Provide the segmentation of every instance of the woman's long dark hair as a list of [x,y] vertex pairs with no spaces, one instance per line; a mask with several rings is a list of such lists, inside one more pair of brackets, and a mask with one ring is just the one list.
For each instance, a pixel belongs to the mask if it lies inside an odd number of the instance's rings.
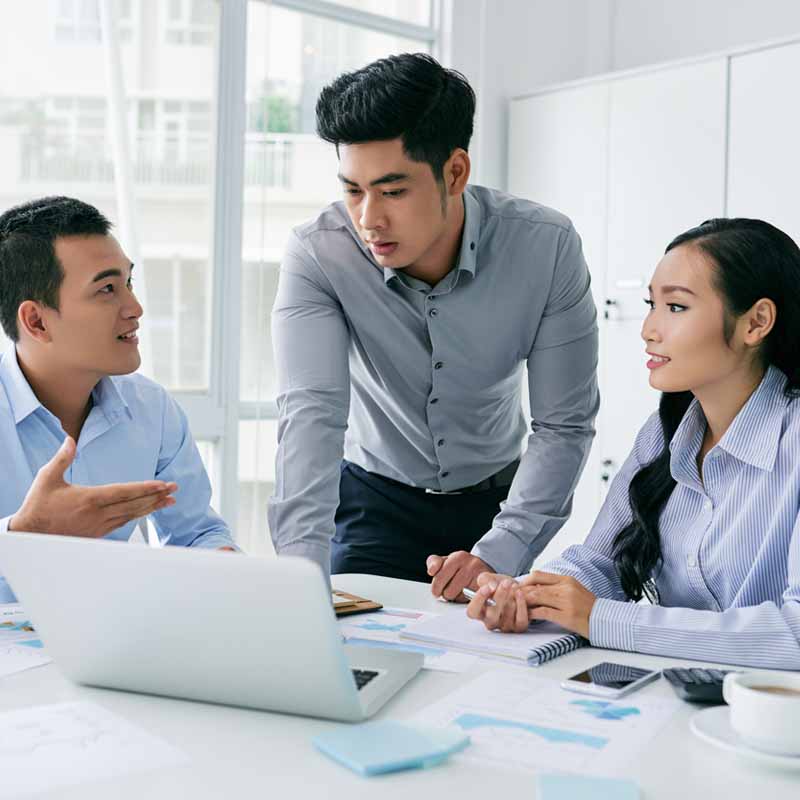
[[[764,367],[774,365],[787,376],[786,395],[794,397],[800,394],[800,249],[788,235],[766,222],[742,218],[709,220],[675,238],[664,252],[689,243],[703,252],[714,264],[712,283],[722,298],[725,311],[723,332],[727,343],[732,336],[736,319],[762,298],[772,299],[777,309],[775,325],[760,347],[758,354]],[[644,594],[651,595],[650,583],[662,559],[659,525],[659,518],[675,486],[670,470],[670,443],[693,397],[691,392],[662,393],[658,410],[665,443],[659,455],[639,470],[630,483],[629,495],[633,521],[617,534],[614,544],[614,561],[625,593],[629,599],[639,601]]]

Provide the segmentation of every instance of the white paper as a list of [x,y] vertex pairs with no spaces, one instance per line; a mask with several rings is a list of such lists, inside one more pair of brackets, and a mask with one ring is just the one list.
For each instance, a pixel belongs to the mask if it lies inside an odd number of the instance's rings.
[[8,798],[85,782],[111,778],[128,773],[177,765],[189,761],[182,752],[95,704],[84,702],[71,702],[0,713],[0,798]]
[[377,646],[392,649],[421,653],[425,656],[424,669],[461,673],[465,672],[474,666],[478,660],[475,656],[449,651],[441,646],[427,645],[401,640],[400,635],[409,625],[435,618],[441,615],[409,609],[387,608],[380,611],[344,617],[340,621],[341,630],[347,644],[354,645]]
[[21,607],[16,604],[5,604],[0,606],[0,678],[28,669],[44,665],[52,661],[44,651],[41,643]]
[[677,700],[645,697],[635,694],[628,698],[612,701],[566,691],[555,681],[539,678],[529,671],[493,670],[482,675],[413,717],[413,721],[438,727],[454,725],[470,735],[473,744],[456,757],[484,766],[604,775],[614,775],[627,762],[631,760],[662,727],[680,704]]

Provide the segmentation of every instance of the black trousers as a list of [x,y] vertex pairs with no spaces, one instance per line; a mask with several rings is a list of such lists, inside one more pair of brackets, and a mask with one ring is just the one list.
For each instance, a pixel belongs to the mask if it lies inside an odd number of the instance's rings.
[[428,582],[426,559],[430,554],[447,555],[456,550],[469,550],[489,529],[502,501],[506,499],[508,487],[455,495],[434,495],[366,471],[352,463],[343,460],[340,481],[340,502],[335,517],[336,531],[332,544],[331,573],[365,573]]

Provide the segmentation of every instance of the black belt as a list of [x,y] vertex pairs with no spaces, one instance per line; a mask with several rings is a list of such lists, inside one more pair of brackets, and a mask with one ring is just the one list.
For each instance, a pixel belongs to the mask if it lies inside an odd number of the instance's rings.
[[494,474],[475,484],[455,490],[446,491],[427,488],[425,492],[432,495],[452,495],[477,493],[487,491],[491,489],[504,488],[510,486],[513,480],[520,463],[519,458],[506,466]]

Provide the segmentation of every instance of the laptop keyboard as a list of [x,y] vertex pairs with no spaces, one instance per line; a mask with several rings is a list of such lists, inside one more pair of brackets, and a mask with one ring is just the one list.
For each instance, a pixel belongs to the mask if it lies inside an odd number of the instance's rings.
[[379,674],[378,671],[352,669],[352,671],[356,684],[358,690],[361,690],[365,686]]

